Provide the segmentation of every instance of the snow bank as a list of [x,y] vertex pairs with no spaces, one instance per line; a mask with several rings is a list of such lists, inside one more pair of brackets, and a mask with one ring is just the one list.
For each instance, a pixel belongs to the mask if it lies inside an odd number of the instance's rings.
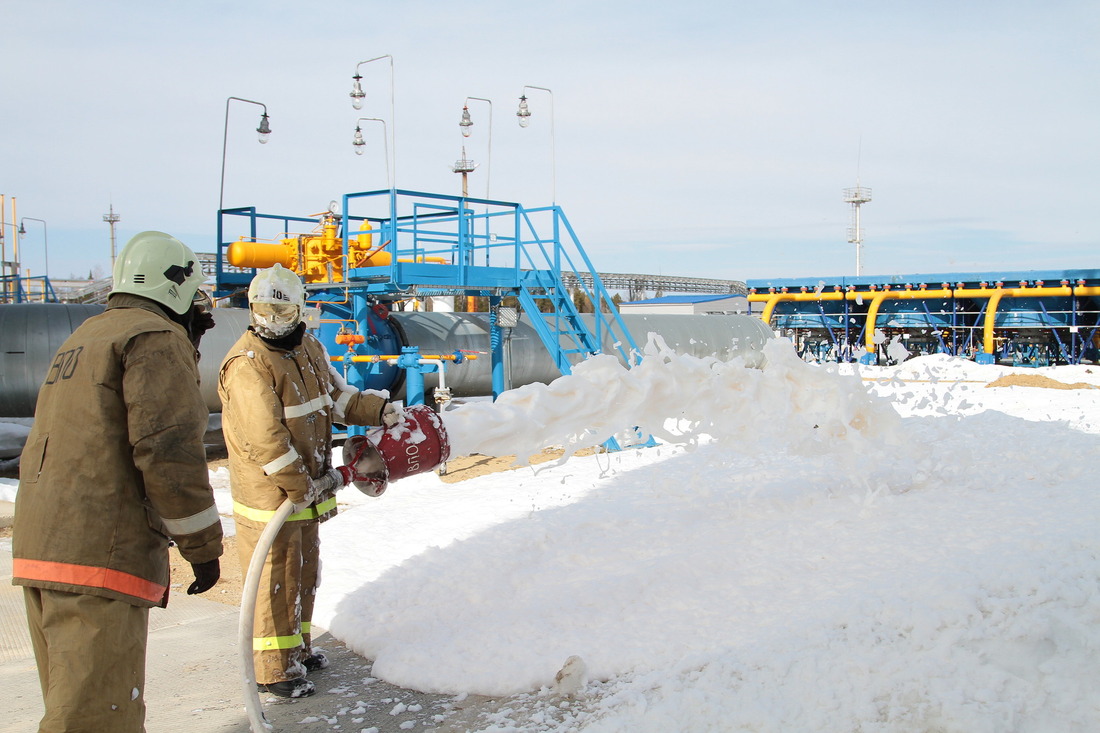
[[[325,525],[325,573],[315,621],[375,662],[374,675],[426,691],[515,695],[484,730],[725,730],[1002,731],[1093,730],[1100,727],[1100,538],[1094,530],[1100,499],[1090,480],[1100,454],[1096,433],[1050,409],[1045,389],[1013,397],[1023,417],[982,406],[1006,398],[983,371],[969,384],[960,365],[929,362],[899,369],[850,370],[804,365],[778,340],[763,371],[660,355],[657,366],[597,393],[587,369],[491,411],[477,406],[478,445],[521,455],[526,442],[580,439],[592,414],[610,415],[600,429],[614,429],[625,416],[653,430],[671,413],[685,442],[445,485],[429,474],[397,483],[378,503],[358,505]],[[555,673],[572,654],[584,658],[591,681],[569,705],[551,691]],[[1100,398],[1079,390],[1076,404],[1095,416]],[[538,407],[555,394],[554,410],[527,417],[517,404]],[[524,421],[507,437],[507,420]]]

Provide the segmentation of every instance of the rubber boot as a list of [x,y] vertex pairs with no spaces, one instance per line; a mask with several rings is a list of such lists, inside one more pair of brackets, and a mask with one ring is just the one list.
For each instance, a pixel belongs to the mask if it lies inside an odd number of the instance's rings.
[[289,698],[299,698],[311,696],[316,692],[315,684],[302,677],[290,680],[267,684],[258,684],[257,686],[259,691],[273,694],[280,697]]
[[330,663],[325,653],[321,650],[315,650],[312,654],[304,659],[302,663],[308,674],[328,667]]

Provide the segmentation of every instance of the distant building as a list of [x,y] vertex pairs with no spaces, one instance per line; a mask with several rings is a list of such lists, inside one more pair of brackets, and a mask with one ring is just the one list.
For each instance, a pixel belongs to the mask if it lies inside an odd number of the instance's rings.
[[[623,314],[671,314],[692,315],[715,314],[750,314],[750,305],[746,296],[730,294],[705,294],[701,295],[676,295],[622,303],[618,306]],[[763,309],[758,307],[758,311]]]

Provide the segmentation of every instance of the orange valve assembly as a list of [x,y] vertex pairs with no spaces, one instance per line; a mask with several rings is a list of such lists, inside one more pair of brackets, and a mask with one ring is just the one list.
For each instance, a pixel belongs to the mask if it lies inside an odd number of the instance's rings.
[[[342,238],[339,234],[338,218],[332,214],[324,214],[319,233],[288,235],[275,242],[262,242],[245,238],[231,243],[227,255],[228,262],[234,267],[253,268],[267,268],[277,263],[301,275],[306,283],[341,282],[345,281],[345,264]],[[392,265],[392,255],[387,250],[389,240],[372,248],[372,227],[368,220],[361,223],[358,234],[348,240],[348,258],[352,268],[379,267]],[[447,264],[447,258],[417,256],[414,261],[440,264]],[[414,259],[398,258],[403,262],[412,262]]]
[[[277,263],[299,274],[308,283],[344,281],[344,270],[343,243],[338,233],[339,227],[335,216],[330,214],[323,217],[319,233],[288,235],[275,242],[261,242],[243,238],[230,244],[227,256],[229,263],[235,267],[256,268],[270,267]],[[348,241],[348,256],[355,267],[389,265],[390,254],[376,250],[371,252],[371,224],[364,220],[360,227],[360,233]]]
[[345,330],[341,330],[335,337],[335,342],[339,345],[353,346],[359,344],[365,343],[365,337],[361,334],[359,334]]

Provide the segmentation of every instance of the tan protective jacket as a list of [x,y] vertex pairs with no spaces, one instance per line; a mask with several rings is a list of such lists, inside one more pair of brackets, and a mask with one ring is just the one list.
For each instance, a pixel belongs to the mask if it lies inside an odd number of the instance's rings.
[[[331,466],[332,424],[379,425],[386,400],[381,394],[351,388],[331,366],[325,349],[314,336],[306,332],[300,345],[290,350],[275,348],[249,329],[228,352],[221,368],[218,389],[222,404],[222,423],[229,456],[229,466],[236,521],[262,528],[288,496],[297,505],[305,502],[310,489],[310,479],[320,478]],[[326,519],[335,513],[335,496],[331,494],[315,498],[309,509],[291,515],[288,520]]]
[[13,584],[101,596],[145,607],[166,605],[169,581],[168,540],[175,540],[184,558],[192,563],[208,562],[222,555],[222,529],[210,486],[203,441],[209,415],[200,392],[196,353],[183,328],[173,322],[151,301],[127,294],[112,295],[107,311],[83,322],[60,347],[38,396],[34,423],[21,456],[13,541]]

